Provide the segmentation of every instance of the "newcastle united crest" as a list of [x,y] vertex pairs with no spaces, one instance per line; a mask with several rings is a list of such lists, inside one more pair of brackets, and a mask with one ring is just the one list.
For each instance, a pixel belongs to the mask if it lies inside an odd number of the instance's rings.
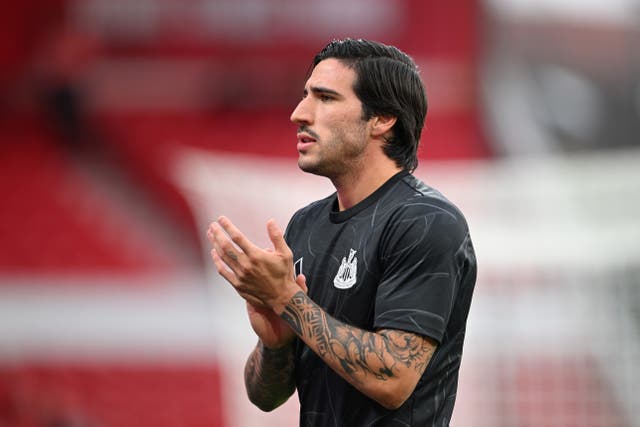
[[339,289],[347,289],[352,287],[356,283],[357,277],[357,257],[355,257],[357,250],[350,249],[350,252],[348,258],[344,257],[343,256],[342,261],[334,280],[334,286]]

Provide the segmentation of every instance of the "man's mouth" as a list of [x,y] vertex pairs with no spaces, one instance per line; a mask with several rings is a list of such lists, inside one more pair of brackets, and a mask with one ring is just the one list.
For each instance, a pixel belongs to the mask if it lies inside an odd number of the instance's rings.
[[305,133],[299,133],[297,136],[298,142],[301,143],[311,143],[316,142],[316,139]]
[[305,132],[301,132],[297,134],[297,139],[298,141],[297,146],[297,150],[301,153],[307,150],[309,147],[317,142],[317,139]]

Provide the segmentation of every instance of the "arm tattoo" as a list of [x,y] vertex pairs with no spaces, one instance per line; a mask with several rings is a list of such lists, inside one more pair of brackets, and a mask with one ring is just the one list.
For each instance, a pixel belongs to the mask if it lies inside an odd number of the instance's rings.
[[294,366],[294,350],[292,344],[280,349],[272,350],[265,347],[260,341],[247,360],[245,367],[245,386],[250,400],[261,409],[266,411],[274,409],[286,401],[294,391],[295,387],[293,372]]
[[372,376],[381,381],[398,376],[402,367],[410,368],[422,375],[435,349],[431,342],[417,334],[395,330],[382,330],[377,333],[351,326],[337,320],[328,315],[304,293],[300,291],[293,296],[281,316],[310,347],[331,366],[337,366],[340,374],[347,379],[351,378],[355,383],[361,383],[365,377]]

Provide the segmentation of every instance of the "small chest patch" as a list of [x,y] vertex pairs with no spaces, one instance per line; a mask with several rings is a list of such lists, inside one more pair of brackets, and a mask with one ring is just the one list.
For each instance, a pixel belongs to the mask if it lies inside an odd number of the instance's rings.
[[348,289],[355,285],[357,278],[357,258],[355,255],[357,251],[350,248],[350,252],[348,258],[343,256],[341,264],[335,277],[333,282],[335,287],[339,289]]

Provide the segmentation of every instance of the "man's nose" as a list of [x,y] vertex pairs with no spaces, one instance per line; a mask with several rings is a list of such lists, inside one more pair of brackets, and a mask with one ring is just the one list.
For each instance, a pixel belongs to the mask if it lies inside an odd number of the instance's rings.
[[311,124],[313,119],[311,109],[307,97],[304,97],[298,104],[291,114],[290,119],[293,123],[300,125],[301,124]]

